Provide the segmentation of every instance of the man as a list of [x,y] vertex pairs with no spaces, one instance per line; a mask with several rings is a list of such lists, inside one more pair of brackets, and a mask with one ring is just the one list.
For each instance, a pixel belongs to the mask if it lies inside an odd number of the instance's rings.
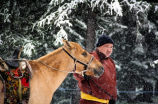
[[81,91],[81,96],[80,103],[78,104],[115,104],[115,100],[117,99],[116,80],[116,75],[115,64],[111,57],[110,56],[113,50],[113,47],[114,43],[112,39],[106,35],[101,35],[99,38],[97,43],[96,46],[97,47],[96,50],[90,53],[92,55],[102,63],[104,68],[104,73],[98,78],[90,76],[86,76],[86,74],[83,78],[81,75],[75,73],[73,74],[76,80],[78,80],[78,86]]

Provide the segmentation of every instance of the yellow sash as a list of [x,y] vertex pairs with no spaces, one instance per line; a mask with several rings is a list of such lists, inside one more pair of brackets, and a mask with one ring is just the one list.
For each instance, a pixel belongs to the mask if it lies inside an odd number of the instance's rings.
[[107,103],[108,104],[109,102],[109,100],[100,99],[93,96],[85,93],[81,91],[81,98],[87,100],[94,101],[102,103]]

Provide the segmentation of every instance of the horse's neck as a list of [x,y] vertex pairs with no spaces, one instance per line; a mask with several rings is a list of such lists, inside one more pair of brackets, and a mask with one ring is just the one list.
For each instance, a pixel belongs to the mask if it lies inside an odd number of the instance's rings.
[[[35,89],[35,93],[37,93],[41,95],[42,92],[43,96],[43,97],[48,95],[47,94],[51,92],[53,94],[56,90],[61,84],[64,80],[68,74],[67,72],[71,72],[69,71],[73,70],[73,59],[70,58],[64,51],[60,50],[57,51],[49,54],[40,58],[36,61],[33,61],[29,63],[31,64],[33,71],[33,77],[31,81],[32,86],[31,84],[32,90],[31,90],[33,93]],[[42,90],[38,90],[36,89],[41,89]],[[45,63],[47,65],[44,65]],[[41,61],[42,63],[40,63]],[[43,62],[44,64],[42,64]],[[45,93],[46,95],[44,95]],[[40,101],[40,98],[39,99]]]
[[74,61],[66,52],[61,49],[63,48],[60,48],[56,50],[55,51],[44,56],[38,59],[37,62],[41,62],[41,64],[45,66],[47,68],[48,68],[55,73],[62,74],[63,76],[63,74],[67,75],[67,73],[73,70]]

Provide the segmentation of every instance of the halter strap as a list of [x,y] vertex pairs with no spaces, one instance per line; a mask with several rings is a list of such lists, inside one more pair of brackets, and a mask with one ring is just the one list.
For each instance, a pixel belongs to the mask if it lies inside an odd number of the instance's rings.
[[77,62],[84,65],[88,66],[89,63],[93,60],[93,55],[91,58],[90,62],[88,62],[88,64],[84,63],[79,60],[75,58],[68,52],[62,47],[62,49],[75,61],[73,62]]
[[68,52],[62,47],[63,50],[73,59],[75,64],[74,65],[74,70],[76,70],[76,62],[77,62],[85,66],[86,67],[84,71],[81,71],[82,76],[84,76],[84,74],[87,70],[88,67],[89,69],[89,65],[92,61],[94,57],[92,56],[90,60],[87,64],[77,59]]

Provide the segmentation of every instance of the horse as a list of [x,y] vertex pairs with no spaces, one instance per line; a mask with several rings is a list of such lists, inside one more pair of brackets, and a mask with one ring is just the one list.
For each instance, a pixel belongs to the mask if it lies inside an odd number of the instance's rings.
[[4,104],[4,92],[1,91],[1,90],[3,87],[3,83],[0,79],[0,104]]
[[65,40],[63,40],[64,45],[61,47],[60,47],[52,52],[47,54],[46,55],[41,57],[36,60],[28,60],[29,65],[30,64],[32,71],[33,74],[31,79],[30,80],[30,94],[28,104],[50,104],[54,93],[64,80],[70,72],[71,73],[77,73],[83,75],[81,76],[87,75],[97,77],[101,76],[104,71],[103,68],[102,64],[96,59],[92,56],[77,43],[76,42],[72,42]]
[[[3,79],[1,75],[0,76],[0,104],[4,104],[4,92],[1,90],[5,90],[3,88],[3,83],[5,82],[2,81]],[[1,60],[3,60],[0,56],[0,71],[2,71],[9,70],[9,69],[6,63]]]

